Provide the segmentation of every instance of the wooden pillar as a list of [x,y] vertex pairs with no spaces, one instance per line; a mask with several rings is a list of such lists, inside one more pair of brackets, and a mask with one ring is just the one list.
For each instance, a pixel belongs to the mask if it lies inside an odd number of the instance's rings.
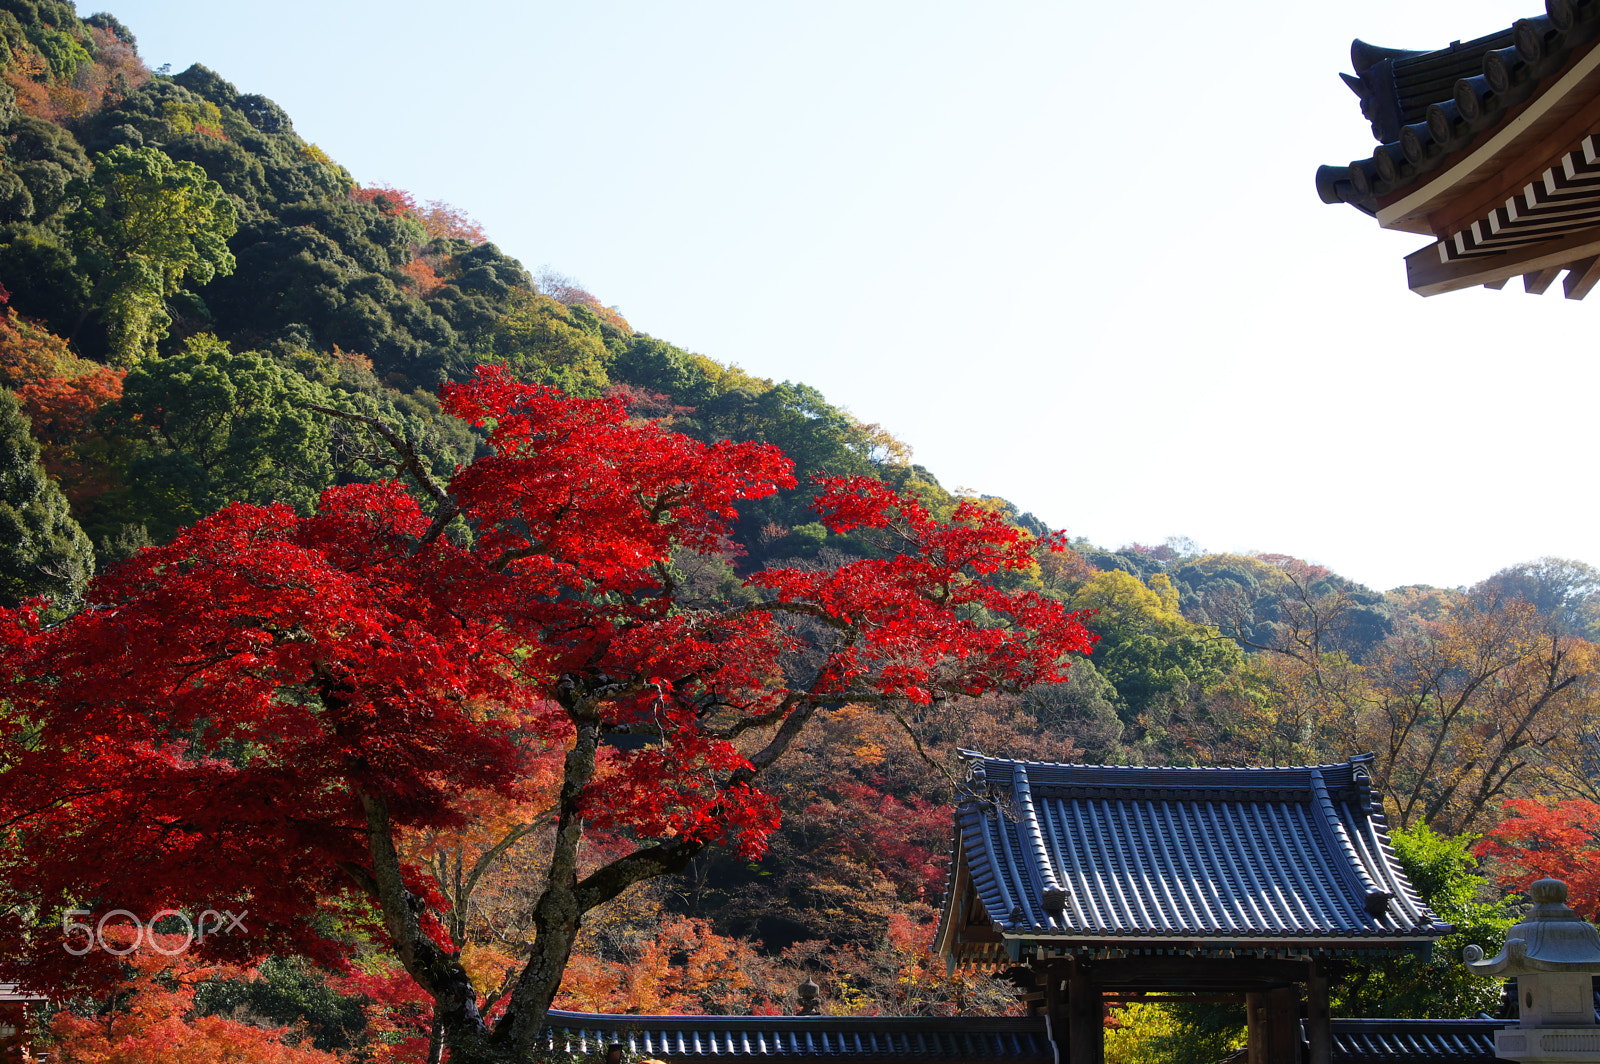
[[1299,994],[1293,986],[1248,993],[1246,997],[1248,1039],[1247,1064],[1300,1064]]
[[1328,997],[1329,979],[1326,971],[1320,962],[1313,962],[1307,984],[1307,1032],[1309,1044],[1308,1064],[1331,1064],[1331,1014]]
[[1051,1018],[1053,1024],[1059,1025],[1059,1029],[1064,1031],[1067,1017],[1066,1010],[1067,1003],[1063,987],[1068,975],[1068,965],[1057,961],[1044,966],[1041,975],[1043,996],[1040,1007],[1040,1011]]
[[1068,1053],[1067,1064],[1103,1064],[1103,1014],[1100,990],[1087,967],[1081,960],[1074,959],[1068,972]]
[[1247,1020],[1247,1064],[1267,1064],[1268,1021],[1267,994],[1263,992],[1248,992],[1246,996]]
[[1267,993],[1267,1006],[1269,1030],[1267,1064],[1299,1064],[1300,1035],[1299,1018],[1299,993],[1295,986],[1274,988]]
[[1066,1064],[1068,1050],[1068,1033],[1070,1029],[1069,1004],[1066,988],[1070,962],[1055,961],[1044,967],[1044,978],[1042,1010],[1047,1019],[1047,1030],[1060,1062]]

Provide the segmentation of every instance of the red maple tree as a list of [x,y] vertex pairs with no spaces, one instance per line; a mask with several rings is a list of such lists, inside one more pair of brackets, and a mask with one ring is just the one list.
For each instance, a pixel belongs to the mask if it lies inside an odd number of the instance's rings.
[[1591,919],[1600,919],[1600,804],[1572,798],[1549,804],[1527,799],[1512,799],[1504,805],[1504,818],[1474,847],[1480,856],[1489,859],[1496,880],[1507,890],[1524,891],[1535,880],[1547,877],[1565,880],[1569,888],[1568,905]]
[[[719,552],[739,502],[794,485],[790,463],[770,444],[700,442],[628,416],[620,401],[574,399],[488,371],[441,394],[449,412],[489,427],[489,453],[437,484],[401,437],[378,423],[431,513],[397,482],[331,488],[308,518],[284,508],[234,505],[94,581],[85,611],[52,627],[28,607],[0,618],[0,819],[11,844],[0,850],[0,898],[22,902],[0,932],[0,975],[50,990],[117,980],[116,958],[62,950],[59,913],[72,910],[203,908],[245,914],[246,933],[208,937],[205,955],[241,963],[270,950],[335,960],[342,950],[325,917],[357,895],[377,910],[399,963],[435,1001],[435,1021],[458,1062],[532,1050],[585,914],[645,878],[681,870],[708,844],[759,855],[777,823],[776,803],[758,785],[820,707],[852,702],[898,715],[897,706],[1057,679],[1093,639],[1074,614],[1032,592],[1002,591],[988,578],[1031,565],[1039,543],[981,507],[963,502],[947,522],[870,478],[820,478],[816,509],[828,527],[880,539],[884,554],[828,569],[757,571],[737,603],[704,597],[680,577],[683,560]],[[502,1009],[490,1025],[442,917],[449,904],[401,854],[401,832],[461,825],[468,795],[524,800],[523,782],[555,764],[561,781],[550,815],[549,863],[528,917],[536,935]],[[585,829],[627,842],[596,869],[579,862]]]

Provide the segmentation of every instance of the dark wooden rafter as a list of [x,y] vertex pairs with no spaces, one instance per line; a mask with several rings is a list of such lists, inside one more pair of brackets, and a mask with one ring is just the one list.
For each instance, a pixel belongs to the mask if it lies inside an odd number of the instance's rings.
[[1524,289],[1529,294],[1542,295],[1563,271],[1565,267],[1553,267],[1523,275]]
[[1499,287],[1508,279],[1553,268],[1570,269],[1600,254],[1600,226],[1503,252],[1500,257],[1492,260],[1464,259],[1440,264],[1434,245],[1406,257],[1407,271],[1411,290],[1425,297],[1480,285]]
[[1529,183],[1493,211],[1450,234],[1435,245],[1441,264],[1471,258],[1488,258],[1513,248],[1537,244],[1554,236],[1563,236],[1600,225],[1600,145],[1593,134],[1545,170],[1539,179]]
[[1600,281],[1600,255],[1574,263],[1570,268],[1564,283],[1564,293],[1567,299],[1582,300]]
[[1542,173],[1489,213],[1449,233],[1435,244],[1406,257],[1408,277],[1412,290],[1426,296],[1479,285],[1499,289],[1511,277],[1523,276],[1525,292],[1542,295],[1565,270],[1564,294],[1570,299],[1583,299],[1600,279],[1596,264],[1600,259],[1600,134],[1589,134],[1575,147],[1553,160]]

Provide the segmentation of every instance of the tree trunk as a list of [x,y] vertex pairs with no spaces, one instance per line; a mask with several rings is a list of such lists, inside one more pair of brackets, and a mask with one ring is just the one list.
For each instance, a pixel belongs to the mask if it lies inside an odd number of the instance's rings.
[[579,798],[594,775],[600,728],[599,715],[575,713],[568,707],[577,729],[573,748],[566,754],[553,850],[545,889],[536,903],[533,915],[535,934],[531,956],[511,991],[505,1013],[495,1028],[494,1042],[524,1055],[532,1053],[559,985],[584,914],[577,897],[578,850],[583,826],[579,813]]
[[495,1032],[495,1042],[508,1045],[525,1057],[539,1051],[538,1040],[572,951],[581,920],[573,891],[551,889],[541,898],[534,920],[536,934],[530,958],[512,990],[505,1015]]
[[451,1046],[472,1044],[487,1032],[478,1010],[476,991],[456,955],[448,953],[423,932],[417,915],[424,903],[405,888],[389,818],[387,803],[380,797],[357,792],[367,819],[369,848],[373,862],[372,883],[368,885],[378,902],[395,952],[407,972],[435,1000],[435,1018]]

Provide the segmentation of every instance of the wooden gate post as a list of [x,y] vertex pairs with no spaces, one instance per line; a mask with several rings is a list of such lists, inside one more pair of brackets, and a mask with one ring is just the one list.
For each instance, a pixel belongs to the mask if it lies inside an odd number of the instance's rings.
[[1068,1064],[1103,1064],[1103,1023],[1101,993],[1086,965],[1082,961],[1074,959],[1068,973],[1068,1007],[1069,1015],[1068,1038]]
[[1322,961],[1312,963],[1307,983],[1307,1033],[1309,1044],[1309,1064],[1331,1064],[1331,1013],[1328,996],[1329,988],[1329,979]]
[[1269,1036],[1268,1064],[1299,1064],[1300,1033],[1299,1020],[1300,1005],[1298,989],[1294,986],[1274,988],[1267,993],[1267,1004]]
[[1267,1013],[1267,994],[1263,992],[1247,992],[1246,997],[1247,1021],[1247,1064],[1268,1064],[1267,1049],[1268,1032]]

